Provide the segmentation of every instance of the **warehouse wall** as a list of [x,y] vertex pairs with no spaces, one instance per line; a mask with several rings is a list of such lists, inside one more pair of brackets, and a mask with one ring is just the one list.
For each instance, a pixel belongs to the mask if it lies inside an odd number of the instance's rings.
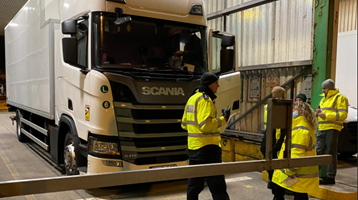
[[[281,0],[276,2],[271,3],[247,10],[226,16],[226,27],[224,27],[224,17],[208,21],[209,28],[229,32],[237,35],[239,41],[238,45],[239,67],[246,66],[306,60],[312,60],[313,22],[313,0]],[[246,0],[205,0],[207,10],[208,14],[236,5],[246,2]]]
[[339,32],[345,32],[350,31],[357,30],[357,0],[340,0],[339,9],[339,21],[338,28]]
[[[237,117],[245,112],[270,93],[274,86],[281,85],[298,73],[305,67],[301,66],[289,66],[282,68],[255,70],[255,67],[261,68],[265,65],[278,63],[302,61],[311,61],[313,49],[313,16],[314,0],[281,0],[226,16],[226,27],[224,27],[224,17],[208,21],[208,25],[210,29],[216,29],[237,35],[238,39],[238,63],[241,73],[242,85],[242,96],[240,108],[240,113]],[[232,129],[248,132],[261,132],[263,129],[263,104],[260,108],[255,110],[238,123]],[[250,0],[205,0],[207,10],[208,14],[249,1]],[[298,78],[295,82],[295,86],[293,90],[294,94],[305,93],[310,94],[308,90],[311,84],[309,76]],[[249,66],[254,66],[253,70],[248,70],[242,71],[243,67]],[[286,98],[290,98],[291,88],[287,88]],[[259,91],[255,91],[251,84],[255,84],[259,87]]]

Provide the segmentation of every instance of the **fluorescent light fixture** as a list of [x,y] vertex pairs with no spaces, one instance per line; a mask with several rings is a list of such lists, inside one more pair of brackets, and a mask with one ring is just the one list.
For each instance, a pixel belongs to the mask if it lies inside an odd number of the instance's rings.
[[17,27],[18,25],[19,24],[13,23],[11,23],[10,26]]
[[69,6],[69,4],[65,3],[64,2],[64,7],[68,8]]

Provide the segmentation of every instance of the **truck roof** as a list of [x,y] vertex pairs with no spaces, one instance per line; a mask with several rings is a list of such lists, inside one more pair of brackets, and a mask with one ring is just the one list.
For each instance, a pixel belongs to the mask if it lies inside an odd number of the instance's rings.
[[[181,22],[201,25],[206,26],[206,14],[204,8],[204,0],[145,0],[147,1],[139,0],[127,0],[126,4],[116,3],[112,1],[106,1],[106,10],[109,12],[114,12],[115,7],[119,7],[123,9],[123,13],[125,14],[141,16],[155,18],[168,20]],[[195,15],[189,14],[193,6],[194,5],[202,5],[203,15]]]

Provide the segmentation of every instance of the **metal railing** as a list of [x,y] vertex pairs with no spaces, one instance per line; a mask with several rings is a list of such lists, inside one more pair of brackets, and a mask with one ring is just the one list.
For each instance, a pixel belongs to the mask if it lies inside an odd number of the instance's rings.
[[315,156],[300,158],[284,159],[249,161],[228,163],[212,164],[189,166],[171,168],[139,170],[89,175],[84,175],[61,177],[54,177],[34,179],[0,182],[0,198],[6,197],[55,192],[83,189],[90,189],[104,187],[128,185],[132,184],[156,182],[163,181],[176,180],[199,177],[213,176],[217,175],[238,173],[288,168],[321,165],[331,163],[331,155],[325,155],[323,156]]
[[[260,101],[255,105],[249,109],[244,113],[241,115],[236,119],[228,124],[226,128],[227,129],[226,132],[228,133],[232,132],[233,133],[237,132],[248,133],[248,132],[237,131],[235,130],[230,130],[231,127],[242,120],[243,118],[244,120],[246,116],[250,114],[254,111],[259,108],[264,104],[266,103],[269,98],[272,98],[272,94],[271,93],[268,95]],[[297,74],[281,85],[281,87],[285,88],[288,86],[292,87],[291,88],[291,93],[290,98],[293,99],[293,95],[294,93],[292,88],[293,88],[295,79],[296,79],[302,76],[309,70],[311,70],[311,66],[307,66]]]

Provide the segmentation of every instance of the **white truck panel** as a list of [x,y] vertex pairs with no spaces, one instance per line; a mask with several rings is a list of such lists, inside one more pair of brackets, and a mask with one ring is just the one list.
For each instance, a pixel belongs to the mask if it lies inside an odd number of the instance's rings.
[[338,38],[337,58],[336,69],[337,67],[336,74],[336,87],[339,88],[340,92],[348,98],[350,106],[357,107],[357,31],[358,30],[354,31],[339,33]]
[[40,19],[41,27],[45,25],[50,21],[53,20],[58,20],[58,22],[60,18],[59,1],[57,0],[41,0],[40,4],[41,6],[41,15]]
[[37,1],[28,1],[5,29],[6,64],[7,82],[7,103],[33,112],[49,119],[53,119],[54,115],[54,74],[53,69],[54,67],[53,44],[54,23],[48,23],[41,28],[41,18],[44,14],[41,14],[41,4]]

